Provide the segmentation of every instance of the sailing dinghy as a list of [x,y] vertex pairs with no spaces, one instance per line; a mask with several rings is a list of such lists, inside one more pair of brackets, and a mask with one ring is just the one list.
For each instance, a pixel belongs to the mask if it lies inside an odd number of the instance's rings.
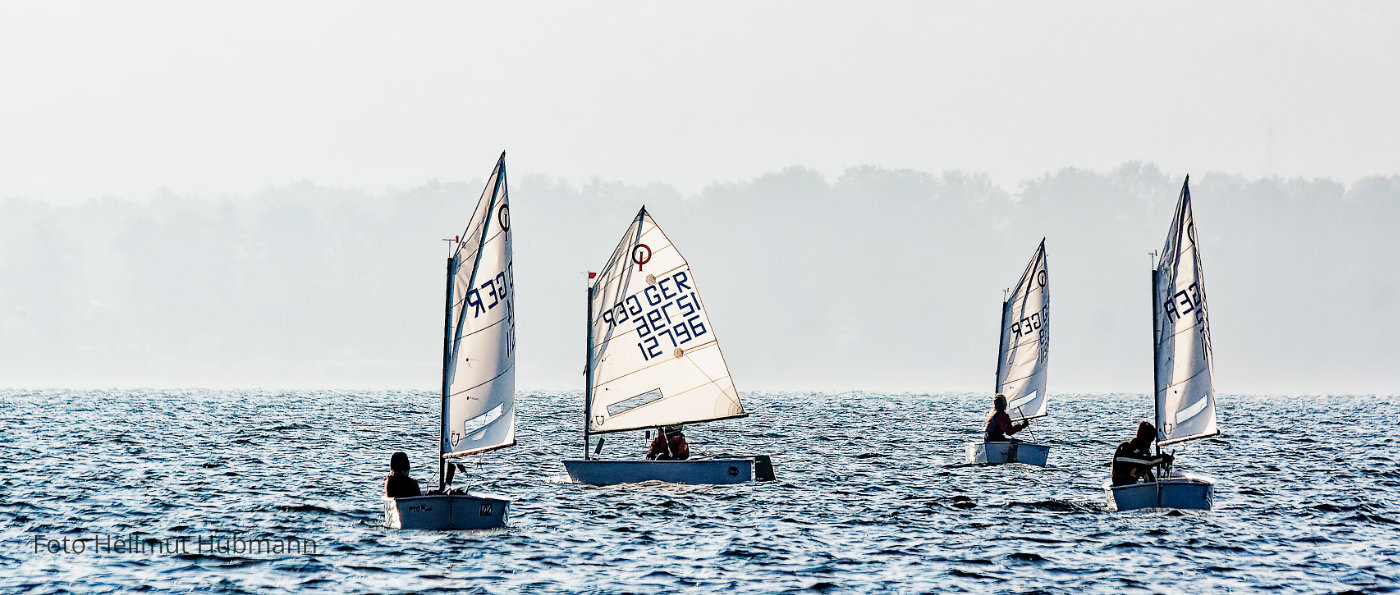
[[[643,207],[637,214],[608,261],[587,288],[587,347],[584,413],[584,458],[563,461],[573,481],[596,485],[657,481],[696,484],[730,484],[773,478],[768,457],[673,460],[607,460],[590,457],[590,435],[746,417],[688,263]],[[593,455],[602,451],[602,436]]]
[[[1209,320],[1201,259],[1190,199],[1188,175],[1184,183],[1163,251],[1152,273],[1155,416],[1157,453],[1165,445],[1218,435]],[[1213,498],[1213,479],[1200,475],[1176,472],[1164,467],[1155,481],[1117,486],[1105,482],[1109,510],[1123,511],[1146,508],[1211,509]]]
[[415,497],[384,498],[385,521],[390,528],[435,530],[499,528],[505,526],[509,499],[470,493],[450,487],[459,458],[515,445],[515,363],[512,254],[506,171],[503,152],[485,187],[464,234],[456,239],[447,266],[447,277],[440,429],[441,433],[437,492]]
[[[1046,386],[1048,367],[1049,328],[1048,267],[1044,238],[1015,286],[1003,302],[995,394],[1004,394],[1008,403],[1007,410],[1014,422],[1047,416]],[[967,464],[983,464],[1020,463],[1041,466],[1047,465],[1049,446],[1016,440],[1006,441],[978,441],[965,444]]]

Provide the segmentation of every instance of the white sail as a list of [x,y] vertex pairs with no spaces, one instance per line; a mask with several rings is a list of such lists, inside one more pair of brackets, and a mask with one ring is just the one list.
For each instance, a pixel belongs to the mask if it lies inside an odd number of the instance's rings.
[[1218,434],[1208,313],[1201,261],[1190,200],[1189,176],[1184,184],[1161,257],[1153,272],[1156,424],[1160,444],[1166,444]]
[[601,433],[746,416],[724,360],[689,265],[643,207],[638,214],[590,290],[590,311],[588,432]]
[[515,443],[515,360],[512,255],[506,169],[503,153],[491,175],[464,234],[457,242],[451,264],[444,355],[444,392],[441,451],[444,457],[460,456],[510,446]]
[[1046,416],[1047,402],[1045,391],[1048,371],[1049,322],[1048,272],[1044,238],[1040,244],[1020,279],[1003,304],[1000,347],[997,374],[996,392],[1005,395],[1008,401],[1008,412],[1017,420]]

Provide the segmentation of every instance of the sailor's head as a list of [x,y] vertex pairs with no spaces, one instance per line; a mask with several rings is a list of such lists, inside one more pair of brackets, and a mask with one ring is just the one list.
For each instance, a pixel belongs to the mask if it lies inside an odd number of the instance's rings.
[[997,393],[994,398],[994,410],[998,412],[1006,411],[1008,406],[1008,402],[1004,394]]
[[1136,439],[1142,441],[1149,441],[1155,439],[1157,432],[1155,426],[1151,423],[1144,420],[1139,423],[1137,430]]
[[391,457],[391,471],[398,472],[407,473],[410,469],[409,459],[404,452],[394,452]]
[[679,424],[667,426],[664,429],[664,433],[667,435],[675,435],[683,433],[683,425]]

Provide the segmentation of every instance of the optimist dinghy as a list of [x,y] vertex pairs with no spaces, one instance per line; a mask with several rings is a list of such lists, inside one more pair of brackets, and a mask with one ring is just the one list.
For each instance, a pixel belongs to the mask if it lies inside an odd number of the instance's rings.
[[[688,263],[643,206],[595,281],[591,272],[587,295],[587,348],[584,414],[584,458],[563,461],[568,473],[576,482],[598,485],[656,481],[696,484],[727,484],[774,478],[768,456],[685,460],[605,460],[590,457],[590,435],[746,417]],[[601,452],[603,437],[599,437],[595,454]]]
[[[1042,239],[1016,286],[1008,294],[1002,305],[1001,328],[995,394],[1004,394],[1008,402],[1007,410],[1015,422],[1047,416],[1046,386],[1048,370],[1049,324],[1048,266],[1044,239]],[[1018,441],[970,442],[965,444],[966,463],[971,464],[1020,463],[1041,466],[1047,465],[1049,446],[1016,440]]]
[[[1218,435],[1211,341],[1202,265],[1190,199],[1188,176],[1183,186],[1163,251],[1152,272],[1155,416],[1157,453],[1166,445]],[[1108,482],[1104,484],[1109,509],[1122,511],[1146,508],[1164,508],[1210,510],[1213,504],[1213,479],[1204,476],[1177,472],[1165,467],[1156,481],[1115,486]]]
[[450,489],[459,458],[515,445],[515,369],[513,272],[506,169],[503,152],[485,187],[464,235],[456,239],[447,266],[440,452],[437,492],[417,497],[384,498],[385,523],[391,528],[440,530],[499,528],[505,526],[510,500]]

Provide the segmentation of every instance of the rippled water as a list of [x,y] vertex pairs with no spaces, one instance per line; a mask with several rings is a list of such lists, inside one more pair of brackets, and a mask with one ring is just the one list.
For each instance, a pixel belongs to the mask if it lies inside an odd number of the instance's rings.
[[[163,391],[0,391],[0,538],[0,589],[48,592],[131,589],[240,591],[303,590],[394,592],[448,589],[494,592],[577,590],[619,591],[720,590],[957,591],[1186,591],[1271,588],[1285,591],[1394,590],[1400,587],[1400,457],[1391,438],[1400,410],[1398,397],[1221,397],[1220,415],[1226,436],[1178,447],[1178,467],[1218,477],[1216,511],[1107,513],[1101,486],[1109,453],[1151,410],[1144,395],[1056,396],[1049,418],[1033,426],[1034,439],[1052,445],[1050,468],[958,466],[963,441],[974,438],[988,401],[987,395],[750,394],[751,417],[689,428],[694,453],[772,454],[779,481],[738,486],[699,487],[656,484],[592,487],[568,483],[560,459],[579,455],[579,394],[523,394],[518,447],[484,456],[474,481],[481,489],[513,498],[509,530],[443,533],[383,529],[379,500],[389,452],[407,450],[421,479],[434,475],[436,396],[425,393]],[[125,537],[134,531],[156,539],[225,537],[315,540],[315,554],[35,552],[36,539]],[[641,436],[611,436],[605,454],[638,453],[644,446]]]

